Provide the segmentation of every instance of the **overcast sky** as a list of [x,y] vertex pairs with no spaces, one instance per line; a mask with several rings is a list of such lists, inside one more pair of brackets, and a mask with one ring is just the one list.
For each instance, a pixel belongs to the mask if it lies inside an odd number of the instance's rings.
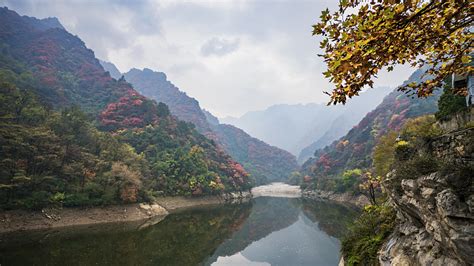
[[[151,69],[165,72],[170,80],[182,90],[199,101],[202,107],[221,117],[229,115],[238,116],[248,111],[263,109],[273,104],[288,103],[328,102],[328,97],[321,92],[331,90],[331,84],[321,75],[325,68],[324,62],[316,55],[319,51],[318,38],[311,36],[312,25],[316,22],[323,8],[335,9],[336,0],[288,0],[284,1],[272,0],[198,0],[192,1],[88,0],[84,1],[74,0],[0,0],[1,6],[6,6],[21,14],[42,18],[56,16],[68,31],[79,36],[96,54],[98,58],[112,62],[124,73],[133,67]],[[411,71],[408,67],[399,67],[393,72],[381,74],[375,85],[395,87],[408,77]]]

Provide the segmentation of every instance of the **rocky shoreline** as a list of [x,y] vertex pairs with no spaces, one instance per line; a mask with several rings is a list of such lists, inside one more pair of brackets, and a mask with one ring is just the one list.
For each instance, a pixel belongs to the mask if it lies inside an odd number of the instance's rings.
[[302,197],[315,200],[325,200],[332,201],[344,204],[349,204],[354,205],[360,208],[362,208],[369,203],[368,198],[363,195],[354,195],[350,193],[338,193],[330,191],[314,190],[306,190],[302,192]]
[[140,203],[134,204],[84,208],[46,208],[40,211],[12,210],[0,212],[0,234],[22,231],[43,230],[75,226],[83,226],[116,223],[133,223],[139,228],[158,223],[166,217],[169,213],[195,207],[247,201],[252,198],[252,194],[248,192],[231,193],[221,196],[208,196],[196,198],[184,197],[163,197],[159,198],[153,203]]

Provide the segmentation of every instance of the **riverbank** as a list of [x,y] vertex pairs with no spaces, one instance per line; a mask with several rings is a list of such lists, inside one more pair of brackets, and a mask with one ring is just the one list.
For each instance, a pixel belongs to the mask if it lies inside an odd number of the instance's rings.
[[139,228],[150,224],[154,224],[165,218],[170,212],[174,212],[190,208],[209,205],[216,205],[234,201],[247,200],[251,198],[251,193],[233,193],[222,197],[210,196],[196,198],[182,197],[161,197],[151,204],[145,203],[84,208],[47,208],[40,211],[14,210],[4,211],[0,212],[0,234],[18,231],[41,230],[75,226],[82,226],[113,223],[120,223],[135,222]]
[[338,193],[330,191],[314,190],[307,190],[302,192],[302,197],[315,200],[327,200],[336,202],[344,204],[350,204],[362,208],[370,203],[366,196],[362,195],[354,195],[351,193]]

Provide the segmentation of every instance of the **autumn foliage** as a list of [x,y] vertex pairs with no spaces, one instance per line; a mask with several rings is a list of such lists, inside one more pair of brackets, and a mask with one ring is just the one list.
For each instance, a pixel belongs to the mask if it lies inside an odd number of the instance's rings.
[[166,105],[144,97],[123,79],[115,80],[102,67],[92,51],[76,36],[71,35],[60,26],[54,26],[26,17],[22,17],[6,8],[0,8],[0,97],[2,104],[0,111],[0,199],[3,208],[40,208],[53,204],[72,206],[101,205],[153,200],[156,196],[169,195],[205,195],[247,190],[252,184],[246,171],[212,141],[196,131],[194,125],[178,120],[172,116]]
[[366,86],[373,86],[374,80],[381,69],[386,67],[390,72],[396,64],[409,64],[414,67],[420,68],[425,67],[428,78],[419,82],[408,83],[398,89],[420,97],[426,97],[432,94],[435,88],[441,87],[444,78],[454,73],[470,73],[474,70],[473,66],[468,64],[471,60],[469,54],[473,52],[473,37],[472,28],[474,21],[472,1],[468,0],[457,1],[435,0],[388,1],[384,0],[376,1],[345,0],[339,2],[339,10],[331,13],[328,9],[321,12],[320,21],[314,27],[313,34],[323,36],[320,46],[324,51],[323,57],[328,67],[325,76],[336,85],[330,94],[330,104],[345,103],[347,99],[357,95]]

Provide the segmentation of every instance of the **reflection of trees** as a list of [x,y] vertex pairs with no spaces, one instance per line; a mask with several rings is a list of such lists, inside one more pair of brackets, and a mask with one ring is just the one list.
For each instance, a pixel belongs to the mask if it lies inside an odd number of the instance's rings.
[[204,263],[208,265],[216,261],[219,256],[229,256],[245,249],[248,245],[265,237],[271,233],[280,230],[289,226],[297,221],[300,211],[299,207],[300,203],[300,199],[279,198],[265,197],[260,197],[253,200],[252,211],[240,230],[235,233],[232,237],[221,245],[212,256]]
[[[265,237],[271,233],[287,227],[296,222],[302,209],[305,215],[331,236],[340,237],[345,231],[346,225],[358,211],[336,204],[297,199],[277,198],[263,198],[254,199],[252,204],[247,204],[197,209],[169,215],[160,223],[137,231],[126,225],[117,225],[109,226],[105,229],[96,226],[79,229],[75,228],[68,229],[63,232],[44,238],[41,242],[35,241],[19,241],[19,237],[13,242],[1,237],[0,252],[0,264],[5,265],[183,265],[210,264],[220,256],[229,256],[245,249],[248,245]],[[39,239],[37,235],[30,237],[29,233],[24,233],[23,238]]]
[[196,265],[212,254],[216,248],[232,234],[240,229],[250,213],[251,204],[241,204],[243,205],[221,206],[214,209],[203,208],[170,215],[164,220],[156,225],[139,230],[123,230],[119,224],[115,230],[108,230],[92,233],[86,233],[82,229],[80,234],[60,234],[40,242],[11,246],[0,249],[0,264],[5,265]]
[[357,215],[359,214],[359,210],[343,205],[325,201],[318,201],[306,199],[303,199],[303,211],[306,216],[313,222],[318,224],[319,228],[324,231],[329,235],[337,238],[341,238],[346,233],[348,224],[352,222]]

